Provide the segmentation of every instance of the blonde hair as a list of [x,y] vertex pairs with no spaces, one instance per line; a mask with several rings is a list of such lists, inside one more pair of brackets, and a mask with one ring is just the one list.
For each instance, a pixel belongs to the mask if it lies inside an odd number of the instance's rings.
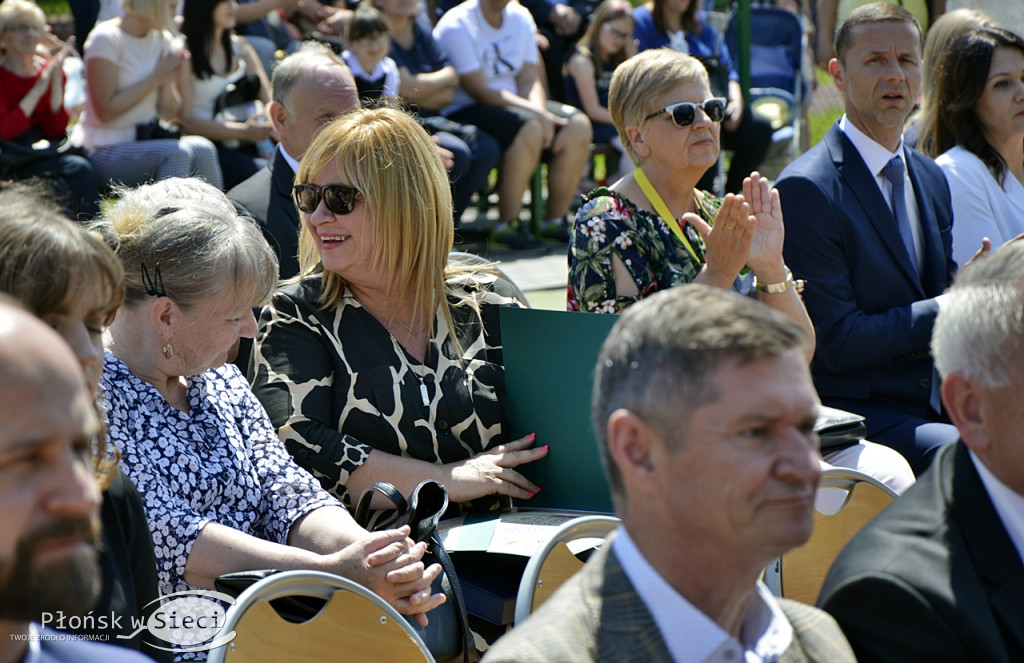
[[[364,199],[375,230],[370,259],[374,268],[386,268],[388,288],[415,299],[414,319],[427,322],[433,331],[435,305],[439,305],[449,327],[454,328],[448,296],[454,296],[456,306],[467,304],[479,313],[479,304],[473,296],[452,290],[450,278],[481,269],[447,265],[454,234],[450,185],[436,148],[425,130],[407,113],[389,107],[354,110],[325,126],[305,153],[295,179],[296,184],[308,183],[318,172],[332,168],[342,182],[358,189]],[[340,305],[347,283],[342,275],[322,269],[321,257],[304,219],[301,227],[299,243],[300,274],[294,281],[319,272],[322,286],[320,302],[326,311]]]
[[621,142],[635,165],[640,166],[643,160],[634,150],[626,133],[628,127],[641,125],[647,116],[657,110],[655,105],[664,93],[686,82],[701,80],[711,89],[706,69],[697,59],[668,48],[659,48],[644,51],[628,59],[615,69],[610,83],[608,108],[614,125],[618,131]]
[[19,19],[29,18],[40,30],[45,29],[46,23],[46,17],[43,11],[34,3],[27,0],[7,0],[4,2],[0,3],[0,32],[6,31],[10,25]]
[[147,20],[153,26],[160,29],[176,32],[174,20],[175,7],[167,0],[122,0],[122,7],[126,13],[132,13]]
[[[577,43],[577,48],[591,59],[594,65],[596,78],[600,78],[604,72],[604,63],[601,58],[600,39],[600,32],[607,23],[624,18],[628,19],[631,25],[635,25],[632,10],[632,5],[626,0],[604,0],[594,11],[589,24],[586,30]],[[627,59],[626,50],[624,45],[621,50],[612,56],[610,62],[612,70]]]

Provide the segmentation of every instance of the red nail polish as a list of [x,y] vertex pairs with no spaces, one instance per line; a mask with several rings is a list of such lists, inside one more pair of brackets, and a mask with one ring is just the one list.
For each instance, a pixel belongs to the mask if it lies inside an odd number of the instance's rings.
[[541,490],[542,489],[538,486],[535,486],[535,490],[534,494],[539,493]]
[[530,433],[527,437],[531,442],[535,441],[536,437],[536,434],[534,433]]
[[545,445],[542,447],[541,448],[546,451],[549,449],[549,445]]
[[527,494],[529,498],[533,498],[536,493],[527,491]]

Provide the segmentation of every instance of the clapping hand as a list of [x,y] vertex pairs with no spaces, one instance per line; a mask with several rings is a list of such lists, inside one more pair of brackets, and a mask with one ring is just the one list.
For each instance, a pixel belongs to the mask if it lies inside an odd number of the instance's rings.
[[761,280],[769,283],[784,280],[784,262],[782,254],[784,239],[784,226],[780,198],[777,190],[769,189],[768,180],[755,171],[743,183],[743,194],[750,207],[755,220],[755,232],[749,255],[746,263]]
[[757,221],[744,197],[728,193],[723,200],[712,227],[696,214],[688,213],[682,218],[701,233],[705,242],[705,272],[701,280],[707,284],[722,288],[730,288],[739,272],[747,262],[754,238]]

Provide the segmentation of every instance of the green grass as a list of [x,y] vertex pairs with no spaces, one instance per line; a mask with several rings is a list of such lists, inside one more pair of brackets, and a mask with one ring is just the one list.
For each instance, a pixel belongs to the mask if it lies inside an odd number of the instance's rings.
[[47,16],[66,14],[70,14],[70,9],[66,0],[38,0],[37,4]]
[[[844,113],[840,100],[837,105],[831,106],[816,113],[811,113],[808,118],[808,129],[810,136],[810,145],[814,145],[826,134],[833,124]],[[818,93],[825,88],[832,88],[834,83],[830,75],[820,69],[816,69],[818,84]]]

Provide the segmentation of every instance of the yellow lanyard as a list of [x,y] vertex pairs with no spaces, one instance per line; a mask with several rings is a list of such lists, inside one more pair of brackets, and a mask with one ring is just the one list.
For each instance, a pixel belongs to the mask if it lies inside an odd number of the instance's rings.
[[684,247],[698,265],[703,264],[687,239],[679,223],[671,214],[666,204],[650,182],[639,166],[634,171],[634,179],[665,223],[673,233],[682,243]]

